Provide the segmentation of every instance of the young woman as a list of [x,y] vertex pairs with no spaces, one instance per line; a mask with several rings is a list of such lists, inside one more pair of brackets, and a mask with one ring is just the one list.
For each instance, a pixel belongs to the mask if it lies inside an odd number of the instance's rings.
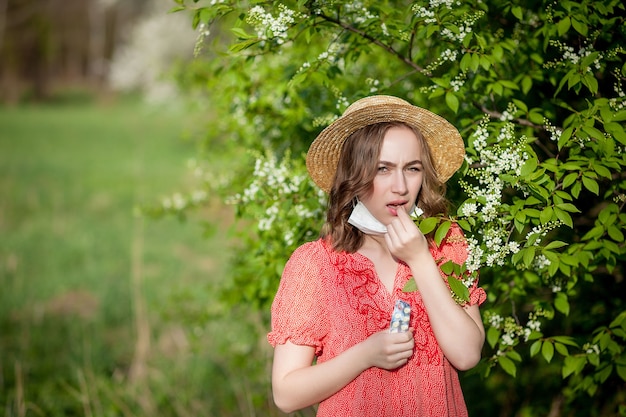
[[[457,130],[445,119],[396,97],[372,96],[353,103],[342,116],[325,129],[312,144],[307,155],[307,168],[314,182],[330,195],[327,219],[319,240],[304,244],[293,253],[284,270],[279,289],[272,306],[272,329],[267,339],[275,347],[272,377],[274,400],[283,411],[289,412],[319,403],[317,416],[340,417],[466,416],[467,412],[456,371],[470,369],[479,361],[485,334],[478,305],[485,300],[485,292],[474,284],[470,291],[470,302],[461,306],[455,302],[439,266],[449,260],[462,264],[467,256],[467,245],[460,229],[454,226],[439,247],[424,237],[409,215],[417,205],[428,216],[446,213],[445,183],[461,165],[464,157],[464,144]],[[391,314],[398,299],[410,305],[410,318],[407,332],[390,332]],[[417,291],[402,291],[411,278],[417,285]]]

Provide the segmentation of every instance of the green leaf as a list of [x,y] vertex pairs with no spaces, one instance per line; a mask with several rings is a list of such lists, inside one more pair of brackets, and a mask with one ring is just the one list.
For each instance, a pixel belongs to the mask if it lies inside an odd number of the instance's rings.
[[622,243],[624,240],[624,235],[622,231],[614,224],[610,225],[607,230],[609,236],[614,240],[619,243]]
[[[526,268],[530,268],[535,256],[535,247],[524,248],[523,261]],[[517,253],[521,253],[523,251],[521,251]]]
[[612,175],[610,170],[604,166],[602,165],[596,165],[598,164],[594,165],[594,169],[597,174],[603,177],[608,179],[612,179]]
[[477,71],[480,64],[480,58],[478,54],[472,54],[471,59],[471,67],[472,71],[476,72]]
[[168,13],[175,13],[181,11],[186,10],[186,8],[183,4],[183,6],[175,6],[168,10]]
[[522,357],[521,356],[517,351],[513,350],[509,350],[506,355],[508,357],[516,361],[520,362],[522,361]]
[[446,236],[451,226],[451,222],[449,221],[445,221],[439,226],[435,232],[434,240],[437,245],[440,245],[443,240]]
[[564,147],[570,139],[574,131],[574,127],[568,127],[562,132],[558,140],[558,148],[560,149]]
[[600,212],[598,216],[598,220],[603,224],[608,226],[615,222],[617,218],[616,214],[619,210],[616,204],[612,203],[603,208]]
[[624,381],[626,381],[626,365],[617,365],[616,367],[616,371],[619,377]]
[[569,336],[553,336],[552,339],[556,342],[558,342],[562,344],[567,345],[578,348],[579,346],[575,341],[573,337]]
[[[486,56],[484,55],[480,57],[480,63],[481,67],[486,71],[489,70],[490,66],[491,66],[491,62],[489,58]],[[518,89],[516,84],[515,86],[516,88],[514,89]]]
[[261,40],[257,39],[250,39],[248,40],[234,44],[229,47],[229,51],[235,53],[240,52],[245,49],[246,49],[259,42]]
[[598,129],[592,126],[586,126],[582,125],[582,131],[586,133],[591,137],[600,141],[604,140],[604,133]]
[[524,112],[527,112],[528,110],[527,104],[522,101],[517,99],[512,99],[513,103],[518,107],[518,109]]
[[495,348],[499,340],[501,333],[501,331],[495,327],[490,327],[487,331],[486,337],[487,341],[491,347],[491,348]]
[[467,231],[471,231],[472,229],[470,222],[466,220],[462,219],[458,220],[457,219],[457,223],[463,230]]
[[609,363],[596,373],[596,377],[597,379],[600,383],[604,383],[608,378],[611,374],[613,370],[613,365]]
[[418,287],[416,282],[413,276],[412,275],[408,281],[407,281],[402,290],[402,291],[407,293],[411,292],[415,292],[418,291]]
[[548,250],[561,248],[562,247],[568,246],[568,243],[566,243],[562,241],[552,241],[546,245],[544,249]]
[[583,369],[587,361],[584,356],[567,356],[564,361],[564,365],[562,369],[562,376],[565,380],[569,375],[574,374],[579,374]]
[[521,175],[522,177],[526,177],[533,173],[534,173],[537,168],[538,164],[538,160],[535,158],[529,158],[523,165],[521,169]]
[[516,366],[514,362],[512,360],[505,356],[499,356],[498,359],[498,363],[505,372],[510,375],[514,377],[516,377]]
[[527,94],[530,90],[532,87],[533,83],[532,78],[528,76],[524,76],[521,81],[522,91],[525,94]]
[[467,287],[458,279],[452,276],[448,276],[447,280],[453,293],[461,300],[465,302],[469,302],[469,291]]
[[585,74],[582,78],[581,80],[584,85],[587,86],[590,91],[591,92],[595,94],[598,90],[598,81],[593,74]]
[[[544,115],[537,109],[533,109],[528,113],[530,121],[536,124],[541,125],[543,124],[544,120]],[[528,89],[530,90],[530,85]]]
[[546,224],[552,220],[553,218],[554,211],[552,207],[547,207],[541,212],[540,216],[540,220],[541,224]]
[[516,90],[520,89],[519,88],[519,87],[516,83],[509,80],[501,80],[499,81],[501,85],[509,89]]
[[570,308],[568,299],[566,294],[562,292],[558,292],[556,296],[554,302],[555,308],[566,316],[569,315]]
[[619,122],[620,121],[626,121],[626,110],[621,110],[617,112],[616,112],[613,117],[613,121]]
[[568,88],[571,89],[581,82],[582,77],[580,73],[576,72],[575,72],[571,74],[570,73],[568,78],[567,79]]
[[599,196],[599,186],[597,182],[597,181],[584,175],[582,178],[583,185],[590,191],[595,194]]
[[447,92],[445,96],[445,99],[446,103],[451,110],[455,113],[457,113],[459,105],[459,101],[455,94],[451,92]]
[[566,175],[562,182],[563,186],[563,188],[566,188],[573,184],[577,179],[578,178],[578,174],[576,173],[569,173],[571,174]]
[[449,275],[453,274],[454,270],[454,265],[455,265],[453,261],[448,261],[441,265],[440,264],[440,268],[441,270],[444,274]]
[[581,240],[585,241],[587,240],[596,239],[600,238],[603,234],[604,232],[604,228],[600,226],[595,226],[584,235],[581,239]]
[[464,54],[460,62],[460,69],[463,71],[467,71],[471,64],[471,61],[472,57],[470,53],[465,53],[467,54]]
[[237,27],[233,27],[235,28],[231,28],[231,32],[232,32],[239,38],[245,40],[250,39],[255,37],[253,36],[252,36],[247,33],[246,33],[244,29]]
[[571,23],[575,30],[579,33],[584,36],[587,36],[588,28],[587,24],[578,20],[572,17],[571,22]]
[[569,16],[567,16],[558,23],[557,28],[559,36],[563,36],[569,29],[571,25],[571,22]]
[[542,355],[544,358],[548,363],[552,360],[554,353],[554,347],[552,343],[548,340],[547,340],[543,342],[541,351]]
[[492,51],[493,59],[494,57],[495,61],[500,62],[502,59],[504,52],[502,47],[498,44],[495,44]]
[[426,235],[432,232],[436,227],[439,221],[440,220],[436,217],[427,217],[420,222],[419,227],[420,231],[425,235]]
[[562,203],[557,205],[558,208],[564,210],[568,212],[576,213],[580,213],[580,210],[574,205],[570,203]]
[[192,27],[194,30],[197,29],[197,28],[201,22],[201,11],[199,10],[193,14],[192,21]]
[[614,318],[608,327],[612,328],[620,326],[625,328],[626,330],[626,311],[623,311]]
[[540,216],[540,211],[536,209],[530,208],[526,208],[524,211],[525,215],[529,217],[538,219]]
[[560,207],[555,207],[554,210],[555,213],[557,218],[564,224],[570,227],[571,228],[573,228],[573,221],[571,217],[568,212],[559,208]]
[[[562,77],[560,82],[555,93],[556,94],[558,94],[565,84],[569,82],[570,78],[575,75],[575,69],[571,69],[567,74]],[[559,138],[559,148],[561,148],[561,141]]]
[[541,340],[537,340],[531,345],[530,350],[530,356],[533,357],[537,354],[538,354],[541,348],[542,342]]
[[569,356],[569,352],[567,348],[564,344],[556,342],[554,345],[557,352],[563,356],[565,357]]

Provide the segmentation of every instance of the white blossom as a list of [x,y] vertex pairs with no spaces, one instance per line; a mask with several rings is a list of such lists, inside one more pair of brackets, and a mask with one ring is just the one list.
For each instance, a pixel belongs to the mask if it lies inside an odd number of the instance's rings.
[[586,343],[583,347],[583,348],[587,354],[595,354],[599,355],[600,353],[600,349],[598,345],[599,344],[592,344]]
[[278,16],[274,17],[271,13],[265,11],[264,7],[257,5],[250,9],[246,18],[246,22],[255,28],[258,37],[262,39],[273,40],[279,44],[284,43],[288,38],[287,32],[291,26],[295,24],[295,19],[300,16],[294,11],[288,8],[283,4],[279,4],[278,8],[279,10]]
[[549,266],[552,262],[544,256],[546,255],[540,254],[536,255],[533,261],[533,266],[535,270],[542,270]]
[[477,204],[475,203],[464,203],[464,204],[461,209],[462,215],[466,217],[470,217],[478,213]]
[[551,125],[550,121],[546,118],[544,118],[544,127],[550,134],[550,139],[555,142],[558,142],[562,133],[562,130],[555,127]]
[[514,337],[510,333],[506,333],[502,335],[500,341],[501,339],[502,344],[506,346],[510,346],[514,345]]

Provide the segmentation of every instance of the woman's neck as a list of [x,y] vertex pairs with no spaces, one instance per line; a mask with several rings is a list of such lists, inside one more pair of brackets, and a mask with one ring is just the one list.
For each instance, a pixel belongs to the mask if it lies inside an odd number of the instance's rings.
[[384,236],[372,235],[365,235],[363,243],[359,251],[378,255],[378,257],[383,256],[391,256],[385,240]]

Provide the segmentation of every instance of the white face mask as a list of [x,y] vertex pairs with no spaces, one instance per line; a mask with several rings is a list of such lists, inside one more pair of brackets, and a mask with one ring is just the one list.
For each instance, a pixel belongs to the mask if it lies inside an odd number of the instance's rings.
[[387,233],[387,229],[386,226],[373,216],[366,207],[360,200],[357,200],[357,204],[355,205],[351,214],[348,220],[348,223],[356,227],[365,234],[380,235]]
[[[373,235],[382,235],[388,232],[385,225],[375,218],[363,203],[357,199],[357,203],[354,207],[352,212],[348,220],[348,223],[358,228],[362,233]],[[418,207],[414,205],[410,211],[412,217],[417,217],[423,214],[422,210]]]

